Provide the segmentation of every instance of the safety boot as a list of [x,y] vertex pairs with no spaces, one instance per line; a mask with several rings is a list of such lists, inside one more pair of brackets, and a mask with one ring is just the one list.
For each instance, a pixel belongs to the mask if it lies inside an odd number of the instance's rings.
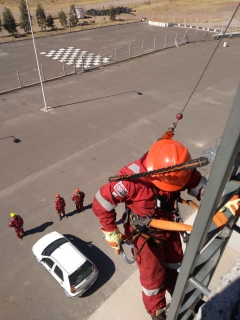
[[157,314],[157,313],[156,311],[156,316],[152,316],[152,320],[166,320],[167,319],[167,315],[165,310],[162,310],[164,311],[160,310],[157,310],[160,311],[161,311],[163,312],[161,314]]
[[59,220],[61,221],[62,220],[62,216],[59,216]]
[[169,303],[167,306],[163,308],[158,310],[155,312],[155,316],[152,316],[152,320],[166,320],[167,318],[167,311],[170,305]]

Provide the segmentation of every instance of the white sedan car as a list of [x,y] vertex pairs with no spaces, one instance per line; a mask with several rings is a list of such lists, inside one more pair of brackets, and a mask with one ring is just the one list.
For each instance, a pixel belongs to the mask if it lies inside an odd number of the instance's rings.
[[65,294],[69,297],[73,298],[77,296],[81,296],[85,291],[87,291],[96,280],[98,276],[98,271],[95,265],[85,256],[65,237],[57,232],[54,231],[44,236],[33,246],[32,250],[38,262],[42,264],[59,283],[63,287]]

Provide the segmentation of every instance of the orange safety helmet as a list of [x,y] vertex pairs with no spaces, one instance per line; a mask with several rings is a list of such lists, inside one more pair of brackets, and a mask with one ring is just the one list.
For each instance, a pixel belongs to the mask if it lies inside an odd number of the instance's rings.
[[[192,159],[187,148],[179,142],[175,140],[163,139],[153,144],[148,153],[146,160],[146,165],[147,171],[150,171],[168,167],[183,163]],[[153,184],[159,188],[165,191],[174,191],[178,190],[182,188],[186,185],[190,178],[192,173],[191,169],[187,170],[181,170],[183,171],[155,175],[151,177]]]
[[80,191],[77,187],[75,190],[75,193],[78,193]]
[[60,196],[61,195],[57,194],[56,193],[55,198],[60,198]]

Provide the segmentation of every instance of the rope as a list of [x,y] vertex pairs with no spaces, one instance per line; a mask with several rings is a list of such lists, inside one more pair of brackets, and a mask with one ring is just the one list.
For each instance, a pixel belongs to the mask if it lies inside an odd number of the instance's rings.
[[109,178],[109,182],[128,181],[154,175],[160,174],[164,174],[174,172],[178,172],[184,170],[194,169],[195,168],[205,166],[209,163],[207,158],[203,157],[199,157],[201,158],[196,159],[173,166],[168,166],[170,167],[149,171],[150,172],[145,172],[129,175],[124,175],[111,177]]
[[221,38],[220,39],[218,44],[214,50],[211,56],[198,81],[188,99],[183,108],[181,113],[183,113],[184,110],[188,104],[195,91],[203,77],[211,61],[223,38],[226,32],[234,17],[236,13],[237,12],[240,5],[240,3],[239,3],[229,22],[223,33]]

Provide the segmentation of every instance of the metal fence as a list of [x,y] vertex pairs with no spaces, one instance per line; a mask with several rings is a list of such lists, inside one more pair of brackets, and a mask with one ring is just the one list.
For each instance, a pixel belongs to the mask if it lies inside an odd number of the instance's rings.
[[[130,43],[125,46],[118,46],[102,50],[95,57],[96,64],[89,64],[87,61],[87,57],[83,54],[79,57],[75,59],[70,63],[66,64],[63,59],[62,64],[59,63],[60,68],[57,70],[55,65],[54,73],[56,76],[52,76],[53,70],[41,64],[40,66],[43,82],[46,82],[58,79],[78,73],[82,73],[116,63],[127,60],[140,57],[149,54],[192,43],[206,41],[210,41],[214,39],[207,31],[203,32],[198,30],[189,32],[179,28],[179,33],[166,35],[160,39],[156,38],[144,40],[140,42]],[[24,88],[39,84],[40,80],[36,81],[36,72],[34,76],[28,72],[21,72],[17,69],[15,75],[11,75],[11,83],[13,87],[0,92],[2,94]]]

